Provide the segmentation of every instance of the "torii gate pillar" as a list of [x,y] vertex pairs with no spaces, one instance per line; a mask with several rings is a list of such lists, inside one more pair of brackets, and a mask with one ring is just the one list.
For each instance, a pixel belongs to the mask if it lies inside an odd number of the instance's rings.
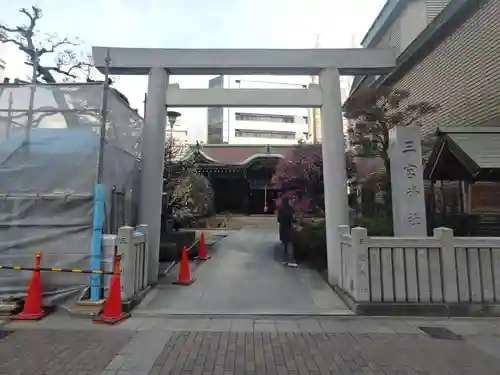
[[163,194],[163,177],[165,153],[166,118],[166,89],[168,85],[169,77],[166,70],[162,68],[156,67],[150,70],[149,74],[146,110],[145,126],[143,130],[142,153],[141,197],[139,211],[139,217],[140,223],[148,224],[148,234],[147,275],[148,285],[155,285],[158,280],[162,206]]
[[342,108],[340,88],[340,75],[337,68],[324,69],[320,74],[320,84],[323,103],[329,103],[321,107],[322,154],[323,158],[323,170],[324,190],[326,229],[327,249],[328,279],[330,283],[337,284],[342,274],[342,269],[339,232],[339,225],[350,225],[348,206],[347,187],[347,181],[344,134],[343,129]]

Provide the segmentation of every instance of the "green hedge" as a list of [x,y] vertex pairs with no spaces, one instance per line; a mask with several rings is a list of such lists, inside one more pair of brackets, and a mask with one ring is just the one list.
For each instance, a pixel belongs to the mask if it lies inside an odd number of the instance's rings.
[[295,255],[297,261],[307,263],[316,268],[321,270],[327,268],[326,243],[326,235],[325,220],[314,222],[304,223],[300,226],[295,226],[292,239]]
[[355,226],[363,227],[366,228],[369,236],[393,236],[393,225],[391,216],[381,215],[376,215],[378,216],[362,217],[357,219]]
[[[324,220],[316,221],[304,222],[294,227],[292,240],[296,259],[300,262],[308,264],[319,270],[323,270],[327,268],[326,240],[326,229]],[[385,215],[379,215],[372,217],[363,217],[356,220],[356,226],[361,226],[366,228],[370,236],[393,236],[392,218]]]

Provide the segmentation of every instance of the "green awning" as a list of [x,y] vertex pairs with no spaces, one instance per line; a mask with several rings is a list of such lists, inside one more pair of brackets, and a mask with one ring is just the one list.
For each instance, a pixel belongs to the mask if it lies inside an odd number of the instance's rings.
[[500,130],[496,127],[448,127],[438,129],[438,138],[434,146],[426,166],[424,173],[425,178],[432,181],[441,180],[458,181],[462,180],[475,181],[500,181]]

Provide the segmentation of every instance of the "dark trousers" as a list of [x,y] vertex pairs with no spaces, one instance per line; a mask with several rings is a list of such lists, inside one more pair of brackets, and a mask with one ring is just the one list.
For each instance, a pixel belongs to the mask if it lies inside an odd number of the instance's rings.
[[283,253],[283,261],[286,262],[295,262],[295,255],[293,251],[290,251],[290,246],[291,244],[287,241],[283,241],[284,252]]

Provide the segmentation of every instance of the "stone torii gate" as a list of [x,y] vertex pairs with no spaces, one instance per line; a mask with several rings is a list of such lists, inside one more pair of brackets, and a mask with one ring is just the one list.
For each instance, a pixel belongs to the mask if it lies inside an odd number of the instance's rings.
[[[161,207],[166,118],[166,107],[280,107],[321,108],[322,134],[328,268],[329,283],[336,284],[341,274],[341,258],[338,225],[349,224],[345,162],[345,151],[340,90],[340,75],[357,75],[384,74],[395,66],[396,57],[394,51],[377,49],[156,49],[93,47],[93,60],[97,68],[103,73],[108,50],[111,59],[110,74],[123,75],[149,75],[145,125],[143,132],[143,166],[140,217],[141,223],[149,225],[148,283],[156,284],[158,277]],[[225,75],[291,75],[320,76],[319,85],[312,84],[306,89],[182,89],[175,85],[169,85],[169,75]]]

